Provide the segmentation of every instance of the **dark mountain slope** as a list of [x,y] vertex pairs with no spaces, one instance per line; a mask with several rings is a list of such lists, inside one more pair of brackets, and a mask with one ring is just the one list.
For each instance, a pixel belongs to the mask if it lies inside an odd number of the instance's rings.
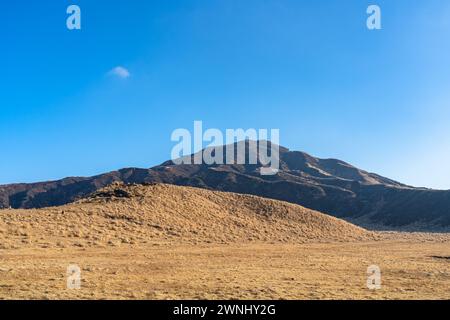
[[[394,228],[407,226],[416,230],[433,230],[437,228],[450,228],[450,191],[442,191],[411,187],[366,171],[356,168],[345,162],[334,159],[319,159],[302,152],[292,151],[280,146],[280,172],[275,176],[260,176],[260,163],[249,165],[234,164],[226,165],[175,165],[171,160],[150,169],[129,168],[88,178],[68,178],[58,181],[29,184],[20,184],[0,186],[0,207],[27,208],[37,208],[65,204],[86,196],[95,191],[116,181],[128,183],[154,183],[158,182],[255,195],[291,202],[338,217],[353,221],[380,227]],[[245,145],[247,158],[257,150],[247,143]]]

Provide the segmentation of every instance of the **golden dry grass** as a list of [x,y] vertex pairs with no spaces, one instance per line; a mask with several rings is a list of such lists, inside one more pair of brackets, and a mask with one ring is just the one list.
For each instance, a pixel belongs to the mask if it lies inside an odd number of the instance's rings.
[[[9,299],[450,299],[450,268],[448,260],[434,257],[444,257],[449,255],[449,243],[419,243],[388,241],[366,243],[306,244],[279,244],[171,245],[107,248],[8,250],[2,253],[0,265],[0,298]],[[366,287],[367,267],[373,264],[379,265],[382,273],[382,290],[371,291]],[[80,290],[71,290],[66,288],[66,269],[69,264],[80,265],[82,284]]]
[[[92,197],[66,206],[36,210],[2,210],[0,214],[0,248],[12,248],[39,247],[43,248],[76,246],[81,247],[113,246],[123,244],[146,244],[155,241],[198,243],[232,243],[245,241],[284,242],[294,243],[336,241],[366,240],[376,238],[375,234],[333,217],[292,204],[253,196],[211,191],[195,188],[173,186],[164,184],[148,186],[115,184],[102,190]],[[117,197],[113,195],[124,193],[131,197]]]
[[[66,206],[36,210],[0,210],[0,299],[229,299],[407,299],[411,298],[450,299],[450,234],[373,233],[340,220],[292,204],[250,196],[165,185],[143,186],[114,185],[89,198]],[[71,290],[66,288],[66,267],[71,264],[78,264],[82,270],[82,286],[80,290]],[[372,291],[366,287],[367,266],[377,264],[382,270],[382,290]],[[130,197],[113,197],[126,194]]]

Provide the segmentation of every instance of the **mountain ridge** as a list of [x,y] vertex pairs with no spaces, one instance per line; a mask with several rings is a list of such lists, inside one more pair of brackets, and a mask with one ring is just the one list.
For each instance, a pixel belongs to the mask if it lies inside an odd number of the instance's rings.
[[[133,183],[163,183],[255,195],[293,203],[337,217],[353,221],[366,221],[365,226],[379,226],[394,229],[409,227],[419,231],[424,231],[450,227],[450,191],[437,190],[412,187],[382,176],[359,169],[343,161],[336,159],[320,159],[303,152],[290,150],[280,146],[279,158],[280,168],[278,174],[271,176],[262,176],[258,173],[262,165],[258,159],[256,164],[221,164],[207,165],[183,164],[177,165],[170,160],[149,169],[135,168],[126,168],[90,177],[71,177],[59,180],[29,184],[0,185],[0,208],[39,208],[66,204],[82,198],[114,182]],[[246,157],[257,151],[249,141],[242,141],[233,145],[236,151],[240,146],[245,148]]]

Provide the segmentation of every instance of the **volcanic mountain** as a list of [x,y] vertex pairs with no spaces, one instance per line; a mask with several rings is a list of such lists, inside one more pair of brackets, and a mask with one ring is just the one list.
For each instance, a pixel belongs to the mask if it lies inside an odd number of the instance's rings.
[[[374,229],[403,229],[429,231],[450,229],[450,191],[443,191],[411,187],[381,176],[361,170],[343,161],[334,159],[320,159],[303,152],[295,151],[279,146],[279,157],[280,169],[277,175],[260,175],[261,162],[256,154],[257,164],[225,164],[221,165],[191,164],[176,164],[172,161],[168,161],[158,166],[148,169],[128,168],[91,177],[73,177],[56,181],[27,184],[0,185],[0,208],[38,208],[63,205],[85,197],[114,182],[135,183],[162,183],[203,188],[207,189],[253,195],[290,202]],[[258,151],[248,140],[233,145],[235,152],[240,146],[245,148],[246,159]]]

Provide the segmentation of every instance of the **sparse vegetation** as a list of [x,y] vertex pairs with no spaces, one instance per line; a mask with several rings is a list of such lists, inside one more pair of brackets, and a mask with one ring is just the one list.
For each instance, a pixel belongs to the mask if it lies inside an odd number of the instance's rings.
[[[16,298],[49,299],[66,298],[83,299],[114,298],[133,299],[198,298],[217,299],[241,298],[300,299],[343,298],[447,298],[450,285],[450,267],[448,263],[450,234],[380,233],[371,232],[338,219],[293,204],[258,197],[168,185],[125,185],[117,183],[95,193],[90,197],[65,206],[40,209],[0,211],[0,299]],[[383,276],[383,289],[375,293],[365,287],[366,268],[372,264],[380,265]],[[66,267],[74,262],[82,268],[83,285],[81,290],[66,290],[65,273]]]

